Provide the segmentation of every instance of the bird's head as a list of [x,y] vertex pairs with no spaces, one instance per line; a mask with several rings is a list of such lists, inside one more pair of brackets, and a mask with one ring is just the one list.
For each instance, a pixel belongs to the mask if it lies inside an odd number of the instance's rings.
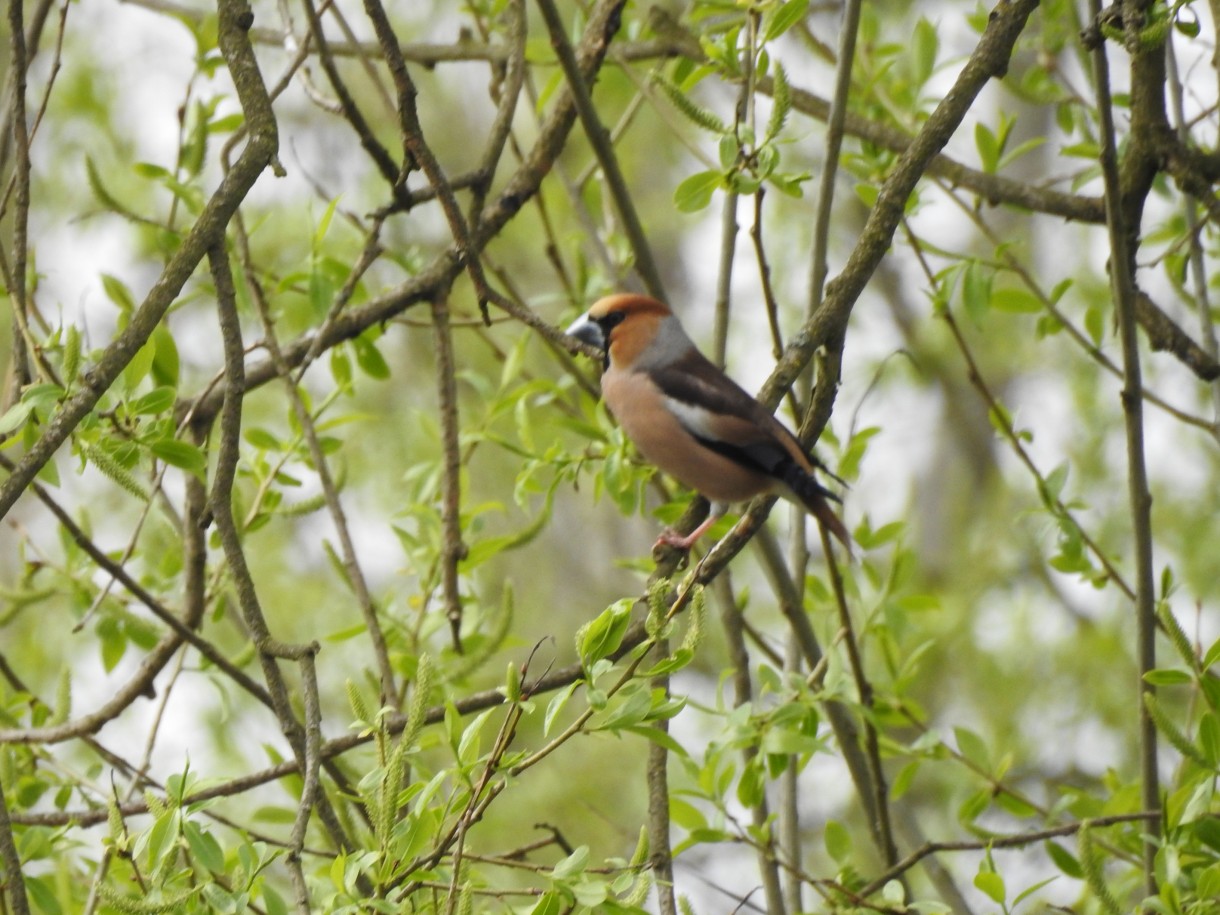
[[637,362],[644,351],[657,340],[662,328],[672,317],[670,309],[661,301],[644,295],[629,293],[618,293],[601,299],[567,329],[568,334],[602,351],[606,367],[612,364],[627,366]]

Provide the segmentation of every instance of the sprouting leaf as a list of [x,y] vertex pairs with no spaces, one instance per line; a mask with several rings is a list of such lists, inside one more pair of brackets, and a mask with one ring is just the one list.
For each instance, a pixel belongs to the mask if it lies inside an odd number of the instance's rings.
[[577,632],[577,646],[582,662],[587,666],[613,653],[618,647],[627,629],[634,600],[630,598],[625,598],[613,604]]
[[680,212],[696,212],[708,206],[715,191],[723,185],[723,177],[720,172],[710,170],[697,173],[680,182],[674,194],[674,201],[677,208]]
[[764,17],[763,28],[763,42],[768,43],[782,35],[807,16],[809,5],[809,0],[789,0],[774,8]]
[[201,479],[205,478],[206,474],[207,460],[202,450],[198,447],[190,443],[174,439],[164,439],[150,444],[150,451],[159,459],[170,465],[184,469]]

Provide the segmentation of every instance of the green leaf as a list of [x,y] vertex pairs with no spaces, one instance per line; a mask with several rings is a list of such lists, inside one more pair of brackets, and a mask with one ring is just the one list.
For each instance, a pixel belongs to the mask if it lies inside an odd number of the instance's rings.
[[131,210],[126,207],[105,187],[96,164],[90,156],[86,156],[86,165],[87,181],[94,196],[104,208],[133,221],[142,221],[140,217]]
[[934,72],[939,45],[939,37],[936,27],[924,17],[921,16],[915,26],[913,38],[913,80],[917,86],[923,86]]
[[1202,660],[1202,670],[1206,671],[1213,666],[1220,663],[1220,637],[1209,647]]
[[962,287],[962,301],[967,313],[977,325],[981,325],[990,308],[991,300],[991,288],[994,276],[993,271],[976,260],[971,259],[963,272]]
[[849,832],[839,821],[831,820],[826,823],[823,839],[827,852],[834,861],[842,867],[850,858],[852,853],[852,840]]
[[117,277],[103,273],[101,279],[106,296],[117,306],[122,313],[127,314],[133,311],[136,306],[134,298],[125,283]]
[[1005,901],[1006,895],[1004,880],[999,874],[992,871],[981,871],[974,877],[974,885],[995,902],[1002,905]]
[[177,388],[179,380],[179,356],[177,346],[172,334],[165,324],[159,324],[155,329],[151,338],[155,346],[156,353],[152,367],[152,378],[157,385]]
[[552,877],[557,880],[569,880],[581,874],[587,869],[590,859],[590,852],[588,846],[580,846],[568,856],[556,864],[552,871]]
[[715,191],[723,186],[723,175],[718,171],[709,170],[697,173],[683,180],[674,192],[674,203],[680,212],[696,212],[708,206]]
[[352,341],[355,352],[357,363],[366,374],[374,379],[383,380],[388,379],[391,373],[388,365],[374,343],[362,336],[356,338]]
[[890,795],[893,800],[898,800],[908,791],[920,767],[921,760],[915,759],[904,765],[893,779],[890,788]]
[[33,402],[23,399],[14,404],[0,417],[0,435],[6,435],[10,432],[22,426],[33,412],[36,406]]
[[1040,313],[1043,309],[1043,304],[1035,295],[1028,290],[1020,287],[1005,287],[992,292],[991,305],[998,311],[1021,314]]
[[577,634],[578,649],[582,662],[586,667],[597,661],[610,655],[618,648],[630,622],[631,609],[635,601],[631,598],[624,598],[607,608],[596,618],[581,628]]
[[763,42],[768,43],[782,35],[799,22],[803,21],[808,12],[809,0],[788,0],[778,7],[773,9],[764,17],[763,26]]
[[173,387],[161,386],[151,391],[132,402],[128,406],[132,413],[139,415],[158,414],[166,411],[172,408],[176,399],[176,391]]
[[220,845],[210,832],[204,831],[199,825],[192,821],[186,821],[183,830],[192,853],[207,870],[217,874],[225,873],[225,855]]
[[1061,845],[1049,840],[1046,844],[1047,852],[1052,861],[1063,873],[1072,878],[1078,880],[1083,878],[1083,869],[1075,856]]
[[156,346],[153,340],[149,339],[137,352],[124,369],[122,375],[124,387],[128,394],[132,394],[151,370],[156,351]]
[[982,738],[967,728],[959,726],[954,728],[954,732],[959,751],[969,761],[986,772],[991,766],[989,750]]
[[1184,685],[1193,682],[1193,678],[1187,672],[1175,669],[1162,669],[1149,670],[1143,677],[1144,681],[1152,685],[1163,686]]
[[576,680],[557,693],[548,704],[544,717],[543,736],[550,736],[555,720],[565,707],[575,690],[580,685],[580,681]]
[[541,896],[535,905],[530,911],[529,915],[559,915],[569,909],[570,905],[561,894],[555,891],[548,891]]
[[878,185],[870,183],[857,183],[854,188],[857,195],[867,208],[871,209],[876,203],[881,189]]
[[202,480],[206,478],[207,459],[202,450],[193,444],[173,439],[165,439],[149,444],[150,451],[160,460],[173,466],[186,470]]
[[993,132],[984,124],[980,122],[975,127],[975,141],[979,156],[982,170],[987,173],[994,173],[998,165],[1001,152],[998,140]]
[[1105,320],[1101,309],[1094,305],[1090,305],[1086,310],[1084,320],[1085,330],[1095,346],[1101,345],[1105,332]]
[[1012,908],[1014,909],[1023,901],[1050,883],[1058,879],[1055,875],[1042,880],[1028,887],[1018,894],[1013,901]]
[[26,875],[21,877],[25,888],[36,910],[47,915],[59,915],[63,910],[56,892],[45,878]]

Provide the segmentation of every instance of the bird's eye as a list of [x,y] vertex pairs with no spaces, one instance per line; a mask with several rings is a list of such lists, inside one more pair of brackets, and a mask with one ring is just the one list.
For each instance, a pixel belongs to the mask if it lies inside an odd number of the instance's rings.
[[604,333],[608,335],[611,330],[622,322],[625,318],[625,313],[621,312],[610,312],[597,321]]

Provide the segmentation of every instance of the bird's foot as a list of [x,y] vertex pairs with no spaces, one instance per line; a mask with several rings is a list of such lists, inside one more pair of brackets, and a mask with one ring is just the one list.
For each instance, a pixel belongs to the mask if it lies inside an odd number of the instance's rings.
[[683,537],[674,530],[666,528],[658,537],[653,547],[654,552],[662,547],[666,547],[688,552],[698,537],[695,533]]

